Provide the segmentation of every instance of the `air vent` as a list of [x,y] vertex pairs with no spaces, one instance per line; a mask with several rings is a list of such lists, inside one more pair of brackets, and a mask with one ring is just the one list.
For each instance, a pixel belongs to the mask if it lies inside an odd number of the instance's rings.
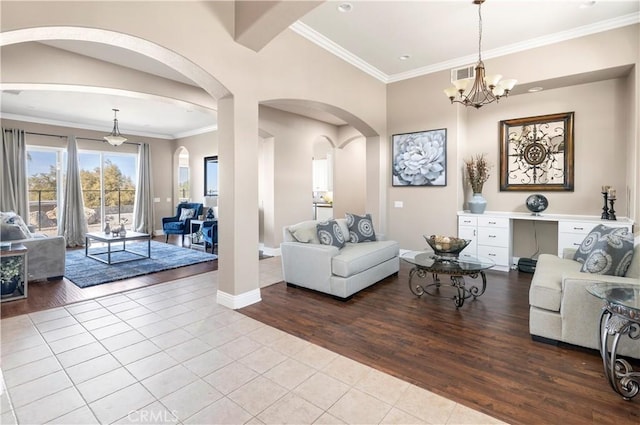
[[451,70],[451,83],[457,80],[466,79],[470,79],[475,78],[475,65],[470,65],[465,67],[457,68]]

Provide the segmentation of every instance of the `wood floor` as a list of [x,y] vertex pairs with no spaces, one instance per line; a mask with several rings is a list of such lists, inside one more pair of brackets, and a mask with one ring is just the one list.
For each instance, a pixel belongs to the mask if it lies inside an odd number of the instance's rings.
[[[604,377],[599,352],[565,345],[555,346],[532,341],[528,331],[528,292],[531,275],[514,271],[506,273],[488,271],[488,289],[484,295],[456,310],[452,300],[425,296],[418,298],[411,294],[407,285],[409,267],[403,264],[398,277],[391,277],[355,295],[350,301],[344,302],[305,289],[288,288],[283,282],[261,289],[262,302],[238,310],[248,316],[451,399],[513,424],[640,424],[640,396],[628,402],[612,391]],[[640,365],[634,361],[636,371]]]
[[[26,299],[10,301],[0,304],[0,319],[61,306],[85,300],[133,289],[165,282],[181,278],[216,270],[218,266],[217,260],[193,265],[109,283],[85,288],[80,288],[65,278],[53,281],[28,282],[28,295]],[[180,245],[180,238],[170,238],[169,243]],[[164,236],[153,239],[164,243]],[[185,239],[186,246],[190,243]]]

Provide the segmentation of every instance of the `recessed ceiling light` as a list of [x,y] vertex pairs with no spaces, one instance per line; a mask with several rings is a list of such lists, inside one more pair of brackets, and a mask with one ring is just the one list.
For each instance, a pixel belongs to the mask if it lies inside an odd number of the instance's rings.
[[543,87],[537,86],[535,87],[531,87],[533,88],[528,89],[528,92],[532,93],[542,91],[543,89]]
[[579,8],[583,9],[593,7],[596,3],[596,1],[592,0],[590,1],[583,1],[579,6]]
[[348,3],[342,3],[337,7],[338,11],[339,11],[344,13],[352,11],[353,7],[352,4]]
[[411,56],[409,55],[401,55],[403,56],[399,56],[399,59],[403,61],[410,59]]

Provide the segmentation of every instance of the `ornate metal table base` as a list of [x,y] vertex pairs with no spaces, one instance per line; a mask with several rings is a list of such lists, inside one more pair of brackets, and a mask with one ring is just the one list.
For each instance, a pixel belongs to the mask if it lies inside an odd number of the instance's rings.
[[[607,303],[603,309],[600,320],[600,350],[603,361],[605,374],[613,390],[620,394],[625,400],[629,400],[637,395],[640,391],[640,372],[634,372],[630,364],[625,360],[617,357],[617,351],[619,340],[622,335],[627,335],[632,339],[636,340],[640,339],[640,319],[633,310],[617,304]],[[609,340],[612,339],[611,344],[611,348],[609,351]]]
[[[472,297],[474,300],[485,292],[486,288],[486,277],[484,272],[480,271],[463,275],[461,274],[450,274],[450,286],[456,289],[453,299],[456,308],[462,307],[466,299]],[[416,266],[410,272],[409,283],[409,287],[412,293],[419,297],[425,294],[433,296],[448,298],[448,296],[439,294],[439,289],[442,284],[437,273],[432,273],[434,283],[426,285],[413,284],[414,274],[421,278],[426,278],[429,272],[423,268]],[[474,286],[466,287],[464,275],[474,279],[481,275],[482,281],[482,287]],[[434,293],[431,289],[435,289],[438,293]]]

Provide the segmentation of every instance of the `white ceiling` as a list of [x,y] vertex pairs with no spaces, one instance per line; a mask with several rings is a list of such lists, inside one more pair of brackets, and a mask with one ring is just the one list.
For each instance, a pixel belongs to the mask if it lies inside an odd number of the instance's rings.
[[[433,1],[350,1],[351,12],[339,12],[338,7],[345,2],[330,1],[320,5],[292,26],[293,30],[382,81],[391,82],[446,69],[472,64],[478,60],[478,9],[471,0]],[[27,87],[2,85],[1,114],[6,118],[85,128],[109,132],[112,126],[112,108],[120,109],[118,116],[121,133],[164,138],[176,138],[212,130],[216,125],[216,111],[172,100],[96,90],[92,92],[53,91],[44,86],[38,90],[21,90]],[[640,0],[609,1],[489,0],[482,6],[483,27],[482,58],[489,58],[622,26],[640,22]],[[193,83],[159,62],[129,51],[107,45],[78,41],[54,41],[48,45],[188,84]],[[286,110],[339,125],[343,122],[320,111],[281,108]],[[409,55],[409,60],[399,60],[401,55]],[[94,105],[103,105],[98,111]]]

